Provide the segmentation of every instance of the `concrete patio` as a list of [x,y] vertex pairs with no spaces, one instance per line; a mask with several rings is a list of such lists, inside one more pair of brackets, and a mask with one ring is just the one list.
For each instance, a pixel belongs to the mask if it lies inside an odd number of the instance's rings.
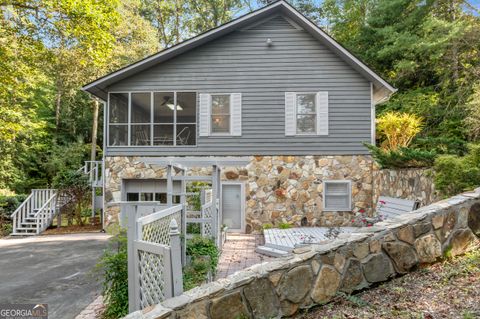
[[26,238],[0,239],[0,303],[47,303],[49,308],[49,319],[67,319],[74,318],[101,293],[101,283],[94,275],[93,270],[108,243],[109,235],[98,233],[85,233],[83,234],[74,234],[30,237]]

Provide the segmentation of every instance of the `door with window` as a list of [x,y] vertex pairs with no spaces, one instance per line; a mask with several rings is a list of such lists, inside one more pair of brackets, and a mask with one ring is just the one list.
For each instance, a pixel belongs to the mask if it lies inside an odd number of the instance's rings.
[[222,183],[222,224],[227,225],[229,232],[244,232],[245,228],[244,203],[245,205],[244,187],[243,183]]

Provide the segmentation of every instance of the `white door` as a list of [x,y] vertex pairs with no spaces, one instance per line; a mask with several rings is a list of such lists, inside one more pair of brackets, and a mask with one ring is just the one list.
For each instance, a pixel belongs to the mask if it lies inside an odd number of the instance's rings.
[[244,232],[245,217],[244,216],[244,201],[243,184],[238,183],[234,184],[226,183],[222,185],[222,216],[223,218],[222,223],[228,227],[229,231]]

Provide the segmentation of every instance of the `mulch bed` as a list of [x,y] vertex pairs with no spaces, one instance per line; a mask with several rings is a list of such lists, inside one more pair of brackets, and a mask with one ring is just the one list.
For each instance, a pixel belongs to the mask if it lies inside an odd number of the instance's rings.
[[338,296],[335,301],[323,306],[315,308],[296,317],[305,319],[330,318],[423,318],[427,319],[446,318],[461,318],[465,319],[480,318],[480,248],[478,247],[466,255],[435,264],[394,279],[375,288],[364,291],[352,296]]
[[99,232],[101,229],[101,225],[85,225],[83,226],[74,225],[70,226],[63,226],[59,228],[55,227],[50,228],[43,232],[42,235],[47,235],[66,234],[74,233],[95,232]]

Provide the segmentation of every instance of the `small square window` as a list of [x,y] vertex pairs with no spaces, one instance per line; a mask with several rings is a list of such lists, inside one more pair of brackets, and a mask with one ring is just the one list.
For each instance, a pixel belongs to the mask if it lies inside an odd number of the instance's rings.
[[351,181],[347,180],[332,180],[330,181],[324,181],[323,199],[325,211],[351,211]]
[[126,196],[126,200],[129,201],[139,201],[139,193],[127,193]]

